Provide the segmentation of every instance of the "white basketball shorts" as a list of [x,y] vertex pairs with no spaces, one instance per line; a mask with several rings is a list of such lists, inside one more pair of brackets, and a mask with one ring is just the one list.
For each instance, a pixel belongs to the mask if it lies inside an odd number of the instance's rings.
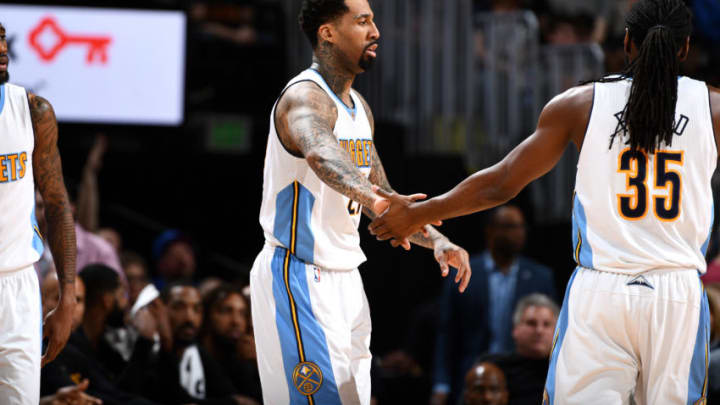
[[257,258],[250,274],[251,306],[258,363],[264,403],[270,405],[370,405],[370,378],[371,354],[369,349],[371,329],[370,312],[359,271],[335,271],[319,268],[299,260],[284,248],[266,245]]
[[551,405],[581,404],[586,405],[643,404],[684,405],[704,405],[707,393],[708,348],[710,331],[707,297],[696,270],[655,270],[636,275],[629,275],[599,271],[578,267],[569,281],[556,329],[543,404]]
[[20,270],[0,274],[0,403],[10,405],[38,405],[40,396],[40,373],[41,357],[42,321],[39,282],[34,268],[31,266]]

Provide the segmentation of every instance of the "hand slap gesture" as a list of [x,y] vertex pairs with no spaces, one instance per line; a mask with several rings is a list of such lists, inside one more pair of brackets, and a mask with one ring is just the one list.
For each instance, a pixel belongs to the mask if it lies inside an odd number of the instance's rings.
[[[422,233],[427,236],[427,230],[424,228],[427,224],[418,219],[415,210],[416,203],[427,198],[426,194],[415,194],[408,196],[386,191],[374,185],[372,190],[385,201],[389,202],[389,208],[372,221],[369,226],[369,230],[378,240],[382,241],[392,239],[391,244],[395,247],[402,245],[406,250],[410,250],[410,244],[408,238],[412,235],[418,233]],[[440,220],[432,225],[441,225]]]

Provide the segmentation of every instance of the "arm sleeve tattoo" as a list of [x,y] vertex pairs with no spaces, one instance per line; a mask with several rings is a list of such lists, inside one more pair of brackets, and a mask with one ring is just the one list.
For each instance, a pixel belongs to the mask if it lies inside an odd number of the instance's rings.
[[44,200],[46,208],[45,213],[48,226],[48,233],[47,237],[54,259],[57,273],[61,288],[68,284],[74,285],[76,270],[76,243],[73,216],[63,178],[61,161],[57,145],[58,131],[54,110],[48,101],[35,95],[29,95],[29,102],[35,138],[35,144],[32,161],[35,183]]

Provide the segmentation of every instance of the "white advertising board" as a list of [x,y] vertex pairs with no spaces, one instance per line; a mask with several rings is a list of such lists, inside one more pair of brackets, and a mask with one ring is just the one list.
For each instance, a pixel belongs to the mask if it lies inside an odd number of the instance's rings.
[[186,19],[182,12],[96,8],[0,5],[0,22],[5,27],[9,46],[9,64],[10,82],[25,87],[50,101],[60,121],[77,122],[163,125],[180,125],[183,121],[184,103]]

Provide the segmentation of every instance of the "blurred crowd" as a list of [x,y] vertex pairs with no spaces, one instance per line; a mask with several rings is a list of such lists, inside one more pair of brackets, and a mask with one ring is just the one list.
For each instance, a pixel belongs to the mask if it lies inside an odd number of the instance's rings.
[[[542,42],[552,44],[599,43],[605,51],[607,72],[618,72],[623,69],[625,62],[623,47],[623,41],[625,34],[625,18],[631,7],[638,0],[588,0],[584,1],[568,0],[475,0],[475,11],[499,13],[527,10],[533,11],[539,20]],[[686,0],[693,12],[694,17],[693,21],[694,27],[691,52],[688,59],[683,66],[685,74],[695,77],[700,77],[707,81],[716,85],[720,84],[720,27],[717,23],[720,19],[720,4],[713,0]]]

